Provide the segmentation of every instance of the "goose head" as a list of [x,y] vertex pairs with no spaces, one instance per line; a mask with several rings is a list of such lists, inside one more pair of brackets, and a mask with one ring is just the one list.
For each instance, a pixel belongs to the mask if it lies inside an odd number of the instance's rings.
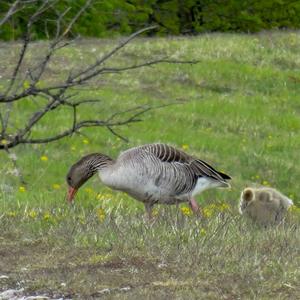
[[81,158],[81,159],[71,166],[66,177],[68,187],[67,201],[72,202],[79,188],[91,177],[100,169],[105,168],[112,159],[105,155],[98,153],[92,153]]

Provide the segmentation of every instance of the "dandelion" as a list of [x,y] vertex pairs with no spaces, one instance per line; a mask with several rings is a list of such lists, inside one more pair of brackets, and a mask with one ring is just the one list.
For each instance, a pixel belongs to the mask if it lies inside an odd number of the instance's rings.
[[79,222],[83,225],[87,224],[86,223],[85,217],[82,215],[80,215],[79,218]]
[[180,147],[184,150],[188,150],[189,149],[189,145],[185,144],[184,144]]
[[28,215],[30,218],[35,219],[37,216],[37,212],[34,210],[30,210],[32,211],[29,211]]
[[28,89],[30,86],[30,85],[29,81],[25,80],[23,83],[23,85],[24,89]]
[[112,198],[112,194],[110,193],[98,193],[96,197],[96,199],[101,201],[106,200],[110,200]]
[[24,186],[20,186],[19,188],[19,192],[26,192],[26,188]]
[[90,188],[85,188],[84,191],[89,194],[93,194],[93,190]]
[[205,236],[206,234],[206,230],[203,228],[201,228],[200,233],[201,236]]
[[261,183],[265,186],[268,186],[269,184],[269,182],[265,180]]
[[213,214],[213,209],[210,207],[205,207],[203,210],[203,216],[207,218],[210,218]]
[[49,212],[45,212],[43,216],[43,218],[46,222],[47,221],[51,218],[51,214]]
[[99,221],[102,222],[103,222],[106,216],[105,211],[103,208],[98,208],[96,211],[97,216]]
[[225,211],[229,209],[229,205],[227,203],[223,203],[219,206],[219,210],[222,212]]
[[44,162],[48,161],[48,157],[45,155],[44,155],[40,157],[41,161],[45,161]]
[[53,189],[57,190],[61,188],[62,187],[58,184],[55,183],[52,185]]
[[190,208],[188,207],[182,207],[181,210],[182,214],[186,216],[188,216],[192,215],[192,212]]
[[152,210],[152,216],[155,217],[158,215],[158,208],[157,210],[156,208]]
[[9,142],[5,139],[2,139],[0,142],[1,145],[7,145],[8,143]]
[[83,143],[85,144],[89,144],[89,140],[87,139],[83,139]]
[[14,218],[15,216],[16,218],[16,214],[17,215],[15,211],[9,211],[8,213],[7,211],[7,216],[10,217]]
[[100,200],[104,200],[104,198],[103,194],[99,193],[98,193],[96,197],[96,199],[102,201]]

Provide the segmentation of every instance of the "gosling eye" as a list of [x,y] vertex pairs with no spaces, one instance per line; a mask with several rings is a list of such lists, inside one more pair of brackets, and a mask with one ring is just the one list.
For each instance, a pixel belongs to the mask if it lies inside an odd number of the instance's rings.
[[67,178],[67,181],[70,186],[72,182],[72,179],[69,175]]

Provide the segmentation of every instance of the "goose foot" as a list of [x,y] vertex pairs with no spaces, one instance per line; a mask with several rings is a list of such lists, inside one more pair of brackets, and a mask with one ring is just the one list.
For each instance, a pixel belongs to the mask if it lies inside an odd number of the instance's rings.
[[189,201],[189,205],[192,210],[194,213],[196,215],[200,217],[202,216],[202,212],[200,207],[197,202],[194,198],[191,198]]
[[145,203],[144,206],[145,206],[146,214],[145,218],[149,221],[153,221],[153,217],[152,212],[153,205],[148,203]]

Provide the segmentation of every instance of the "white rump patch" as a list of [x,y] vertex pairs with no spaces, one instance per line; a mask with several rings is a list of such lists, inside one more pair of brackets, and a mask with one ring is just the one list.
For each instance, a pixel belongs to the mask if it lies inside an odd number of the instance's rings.
[[197,181],[196,185],[192,193],[192,196],[194,196],[206,190],[211,188],[222,187],[229,187],[229,184],[225,183],[226,182],[221,182],[205,177],[199,177]]
[[294,205],[293,200],[292,200],[289,198],[287,198],[288,204],[287,203],[287,208],[291,207],[290,206]]

